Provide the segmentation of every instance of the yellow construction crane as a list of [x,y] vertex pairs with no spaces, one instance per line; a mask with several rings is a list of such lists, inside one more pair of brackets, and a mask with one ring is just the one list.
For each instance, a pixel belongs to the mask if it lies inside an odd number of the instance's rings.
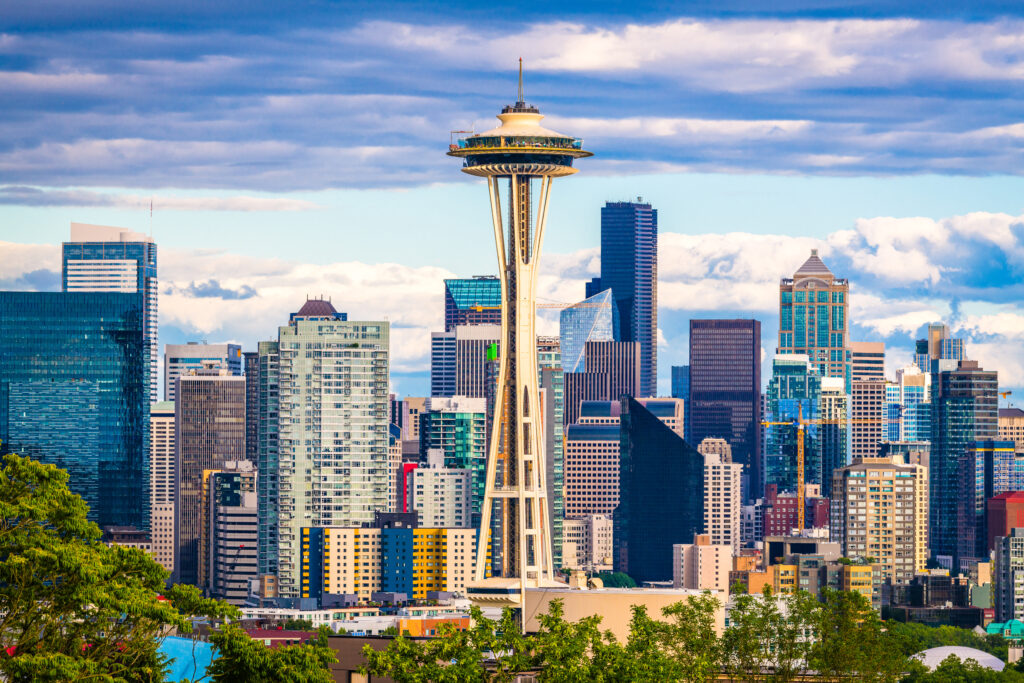
[[1000,397],[1004,399],[1005,399],[1010,395],[1012,394],[1012,391],[1002,391],[1004,392],[999,392]]
[[888,422],[897,422],[899,418],[889,418],[852,420],[848,419],[838,420],[817,419],[813,420],[803,420],[802,405],[798,405],[798,417],[785,421],[762,421],[761,426],[788,426],[797,427],[797,500],[798,530],[802,531],[805,527],[805,443],[806,425],[833,425],[876,424],[881,425]]

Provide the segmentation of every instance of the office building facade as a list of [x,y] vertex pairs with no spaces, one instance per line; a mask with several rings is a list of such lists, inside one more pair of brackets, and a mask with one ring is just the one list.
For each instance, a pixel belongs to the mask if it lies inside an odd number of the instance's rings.
[[998,378],[995,371],[985,371],[975,360],[949,361],[943,360],[938,363],[956,364],[955,369],[941,370],[933,374],[931,399],[930,502],[930,544],[932,555],[957,565],[956,557],[959,549],[957,535],[960,462],[974,442],[994,440],[997,434]]
[[849,283],[846,279],[836,278],[819,257],[816,248],[791,278],[783,278],[780,283],[780,319],[778,354],[805,354],[821,376],[842,377],[848,392],[852,381],[852,356],[849,344]]
[[426,462],[409,473],[411,480],[408,488],[412,493],[412,511],[416,513],[420,527],[442,527],[469,528],[473,526],[471,501],[473,489],[472,471],[462,468],[445,466],[445,454],[439,449],[431,449],[427,455]]
[[564,309],[560,312],[560,328],[561,366],[564,372],[586,372],[585,346],[587,342],[598,341],[614,341],[619,338],[619,309],[614,300],[611,289],[607,289]]
[[208,531],[206,583],[210,595],[236,605],[244,605],[249,593],[249,582],[258,578],[257,538],[258,533],[256,487],[256,469],[250,461],[229,461],[222,464],[223,470],[209,473],[207,489],[208,493],[207,506]]
[[[261,573],[268,574],[275,557],[279,593],[284,597],[300,596],[300,545],[302,527],[352,526],[372,521],[375,511],[389,510],[389,324],[385,321],[348,321],[326,300],[309,300],[279,330],[277,342],[260,342],[261,426],[259,480],[267,473],[266,487],[259,485],[261,535],[260,548]],[[276,432],[264,434],[264,422],[276,424]],[[265,525],[275,525],[272,533]]]
[[821,379],[821,391],[819,401],[819,414],[822,421],[818,428],[818,439],[821,455],[821,479],[820,483],[823,496],[829,497],[831,491],[832,473],[837,469],[850,464],[850,435],[852,427],[850,419],[851,410],[850,397],[844,390],[842,378],[828,377]]
[[723,596],[730,590],[729,579],[733,564],[734,549],[731,545],[715,543],[713,537],[707,534],[696,534],[691,543],[672,545],[673,588],[720,591]]
[[658,257],[657,210],[638,198],[638,202],[607,202],[601,212],[601,276],[588,284],[586,295],[590,297],[605,289],[611,289],[618,309],[621,335],[619,341],[640,343],[640,373],[639,396],[657,396],[657,291]]
[[241,346],[234,344],[211,344],[191,342],[183,345],[166,344],[164,356],[164,401],[175,401],[176,378],[206,368],[224,369],[228,375],[239,376],[243,374],[243,364]]
[[501,305],[502,297],[500,280],[495,276],[476,276],[471,278],[448,279],[444,280],[445,290],[445,332],[449,332],[462,325],[501,325]]
[[1024,528],[1024,491],[1007,491],[994,496],[986,501],[987,552],[991,553],[995,548],[999,537],[1011,536],[1011,529],[1018,527]]
[[759,496],[762,489],[760,440],[761,404],[761,326],[758,320],[691,320],[689,336],[690,354],[687,414],[688,435],[690,443],[698,443],[707,438],[723,438],[732,447],[732,461],[741,465],[753,497]]
[[564,425],[577,423],[581,403],[588,400],[601,401],[619,401],[622,396],[639,397],[642,386],[640,345],[635,342],[591,342],[584,344],[584,352],[586,372],[564,373]]
[[993,605],[995,609],[995,621],[1004,622],[1011,619],[1024,620],[1024,528],[1013,528],[1008,536],[997,538],[994,552],[992,573],[993,581]]
[[[430,453],[436,451],[442,454],[441,468],[464,471],[470,478],[471,483],[466,492],[471,498],[471,504],[466,510],[472,521],[464,526],[479,525],[485,484],[486,460],[486,403],[484,398],[454,397],[432,397],[427,400],[419,417],[419,433],[420,463],[428,464]],[[431,524],[421,520],[422,526],[463,526],[452,524]]]
[[587,571],[610,571],[612,567],[613,543],[613,521],[610,515],[595,514],[565,519],[563,530],[563,561],[562,566],[566,568]]
[[436,332],[431,334],[431,397],[462,396],[484,398],[487,394],[487,363],[488,348],[498,344],[501,332],[500,325],[461,325],[448,332]]
[[152,374],[149,370],[149,342],[142,296],[133,293],[83,292],[0,292],[0,431],[0,451],[29,457],[68,470],[70,489],[89,504],[89,518],[101,526],[122,526],[148,531],[150,526],[150,493],[149,439]]
[[175,408],[173,402],[159,402],[151,406],[150,415],[150,537],[151,551],[155,559],[168,571],[173,571],[176,541],[175,526],[176,474],[175,433]]
[[998,440],[1003,441],[1013,441],[1015,450],[1019,452],[1024,452],[1024,410],[1017,408],[998,409]]
[[246,385],[246,460],[256,465],[258,459],[259,427],[259,352],[243,352],[243,359],[244,374]]
[[104,292],[134,294],[139,298],[142,314],[142,323],[146,342],[149,396],[147,403],[157,402],[158,362],[158,280],[157,245],[147,235],[116,227],[71,223],[70,241],[62,244],[62,292]]
[[727,546],[737,551],[741,545],[742,484],[741,486],[742,464],[732,462],[726,450],[728,446],[723,440],[704,439],[697,449],[704,457],[704,532],[710,539],[710,543],[716,546]]
[[178,377],[175,407],[175,475],[177,498],[175,508],[175,581],[203,587],[206,564],[203,539],[207,531],[208,510],[205,496],[209,473],[223,468],[225,462],[245,460],[245,379],[237,376],[213,374]]
[[989,555],[989,536],[986,511],[987,502],[1000,494],[1024,490],[1024,453],[1017,453],[1013,441],[988,440],[975,442],[969,445],[960,460],[957,480],[961,486],[957,500],[959,505],[956,534],[959,547],[958,554],[960,566],[967,567],[977,562],[986,561]]
[[870,458],[836,470],[833,476],[830,528],[830,538],[840,544],[845,558],[873,558],[885,576],[900,584],[906,584],[918,573],[924,571],[929,557],[928,542],[929,485],[927,468],[920,465],[907,465],[898,456],[889,458]]
[[[822,380],[818,367],[806,354],[780,355],[773,359],[773,371],[766,394],[766,408],[765,421],[773,423],[765,427],[765,485],[775,485],[779,491],[795,492],[797,484],[797,450],[798,428],[791,423],[801,417],[804,421],[816,422],[820,420],[819,414]],[[805,483],[820,484],[823,471],[821,455],[820,424],[808,424],[804,430]]]

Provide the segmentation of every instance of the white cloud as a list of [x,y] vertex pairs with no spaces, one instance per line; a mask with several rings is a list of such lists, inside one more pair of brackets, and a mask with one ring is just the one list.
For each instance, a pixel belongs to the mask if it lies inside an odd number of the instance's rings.
[[58,190],[21,186],[0,186],[0,204],[14,204],[26,206],[104,206],[116,208],[135,209],[146,208],[152,203],[154,210],[167,211],[184,211],[289,212],[310,210],[320,208],[317,204],[303,200],[273,197],[232,196],[220,197],[196,197],[107,193],[84,190]]
[[809,129],[814,123],[806,120],[758,120],[646,117],[606,118],[576,118],[551,116],[544,123],[558,130],[572,131],[575,136],[599,136],[605,138],[656,138],[663,144],[665,138],[671,138],[680,142],[689,143],[713,140],[779,138],[785,138]]

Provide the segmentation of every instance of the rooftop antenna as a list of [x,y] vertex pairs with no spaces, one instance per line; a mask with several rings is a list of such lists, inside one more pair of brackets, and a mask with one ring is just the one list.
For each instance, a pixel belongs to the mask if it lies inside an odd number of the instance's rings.
[[519,66],[518,89],[518,103],[525,103],[523,92],[522,58],[520,56],[519,61]]

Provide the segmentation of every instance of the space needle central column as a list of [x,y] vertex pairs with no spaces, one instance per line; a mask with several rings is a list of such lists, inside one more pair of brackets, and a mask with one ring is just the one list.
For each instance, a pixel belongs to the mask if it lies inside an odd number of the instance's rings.
[[[486,483],[473,584],[468,587],[469,595],[476,603],[523,608],[526,588],[559,585],[554,582],[539,391],[535,322],[535,294],[538,266],[553,178],[574,174],[573,159],[593,156],[582,149],[582,141],[542,127],[540,110],[525,103],[522,91],[522,69],[520,61],[519,98],[515,104],[501,109],[499,127],[463,138],[450,145],[449,155],[464,159],[462,172],[487,179],[488,189],[503,297],[499,372],[487,464]],[[501,561],[493,576],[488,576],[488,549],[501,544]],[[501,538],[491,539],[492,513],[497,515]]]

